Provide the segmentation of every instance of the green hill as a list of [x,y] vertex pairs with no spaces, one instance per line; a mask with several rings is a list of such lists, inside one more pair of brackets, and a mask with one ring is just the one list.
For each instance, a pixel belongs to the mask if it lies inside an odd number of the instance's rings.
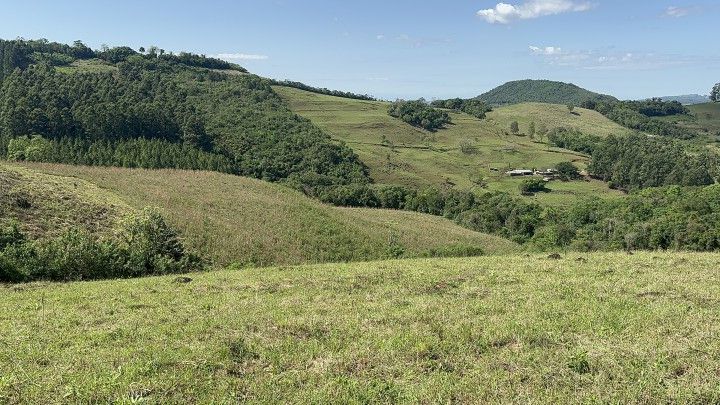
[[136,208],[157,207],[173,226],[180,231],[188,248],[208,256],[218,265],[239,264],[269,265],[377,259],[400,256],[404,257],[507,253],[517,249],[517,245],[502,238],[471,231],[441,217],[403,211],[342,208],[327,206],[286,187],[244,177],[210,172],[171,170],[148,170],[41,164],[30,164],[32,171],[49,177],[94,184]]
[[249,74],[244,69],[220,60],[187,53],[165,54],[154,51],[138,52],[126,46],[94,51],[81,43],[71,45],[18,39],[0,43],[0,158],[84,165],[212,170],[276,181],[291,179],[297,184],[320,178],[324,183],[341,184],[367,181],[364,168],[350,149],[332,143],[326,133],[291,112],[270,86],[270,80]]
[[254,269],[193,274],[189,283],[177,283],[174,276],[115,281],[0,286],[0,403],[130,403],[135,402],[164,403],[508,403],[529,401],[539,403],[718,403],[720,398],[715,377],[720,346],[716,300],[720,299],[720,282],[717,276],[718,254],[652,253],[568,255],[556,261],[540,256],[414,260]]
[[[544,124],[550,129],[561,126],[577,127],[588,133],[604,136],[611,134],[625,135],[631,131],[614,123],[597,112],[578,108],[571,114],[564,105],[532,103],[500,107],[489,113],[484,121],[465,114],[449,111],[453,124],[437,132],[430,132],[411,126],[386,114],[390,103],[348,99],[312,93],[292,88],[275,86],[274,90],[283,97],[293,111],[307,118],[337,141],[346,143],[369,168],[370,177],[379,183],[404,185],[413,187],[433,185],[442,187],[453,185],[461,189],[474,188],[478,191],[477,180],[485,178],[489,190],[506,191],[519,196],[518,186],[523,179],[507,177],[503,172],[509,168],[546,168],[563,161],[572,161],[582,169],[589,159],[586,155],[554,147],[524,135],[531,120]],[[589,196],[612,197],[622,195],[598,181],[555,182],[550,185],[552,193],[540,193],[531,198],[549,204],[568,205],[578,198]],[[509,125],[514,119],[520,122],[521,136],[509,134]]]
[[582,102],[589,100],[604,101],[616,101],[617,99],[611,96],[595,93],[572,84],[568,83],[546,80],[528,80],[530,79],[508,82],[485,93],[476,98],[491,105],[502,105],[529,102],[534,102],[569,105],[579,106]]
[[664,101],[677,101],[684,105],[691,105],[708,103],[709,96],[705,95],[693,94],[686,94],[688,95],[668,96],[658,97]]

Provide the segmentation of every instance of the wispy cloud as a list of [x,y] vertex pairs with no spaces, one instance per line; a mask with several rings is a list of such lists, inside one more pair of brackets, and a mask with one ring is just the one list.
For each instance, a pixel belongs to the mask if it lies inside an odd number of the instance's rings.
[[697,9],[697,7],[684,7],[668,6],[664,13],[664,16],[669,17],[678,18],[686,16],[691,13]]
[[515,20],[522,19],[531,19],[546,16],[570,12],[580,12],[590,10],[593,6],[591,2],[568,0],[529,0],[523,3],[515,5],[506,3],[499,3],[493,8],[480,10],[476,14],[489,23],[493,23],[507,24]]
[[710,63],[714,63],[712,58],[701,56],[662,54],[653,53],[609,50],[565,50],[559,47],[553,46],[540,47],[536,46],[529,46],[531,54],[542,59],[547,64],[560,67],[571,67],[589,70],[652,70],[677,66]]
[[270,58],[266,55],[256,54],[234,53],[220,53],[212,56],[220,59],[233,61],[242,60],[246,61],[253,60],[266,60]]
[[379,35],[376,35],[376,39],[378,40],[382,40],[385,39],[385,35],[381,34],[377,34]]
[[562,53],[562,49],[558,47],[551,46],[541,47],[533,46],[529,46],[529,48],[533,54],[538,55],[558,55]]

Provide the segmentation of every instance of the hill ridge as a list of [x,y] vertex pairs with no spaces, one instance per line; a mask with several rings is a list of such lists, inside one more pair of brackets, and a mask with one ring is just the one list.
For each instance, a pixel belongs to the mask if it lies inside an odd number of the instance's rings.
[[576,106],[587,100],[606,101],[618,101],[615,97],[590,91],[572,83],[542,79],[525,79],[507,82],[475,98],[492,105],[499,105],[514,104],[524,102],[541,102],[555,104],[571,104]]

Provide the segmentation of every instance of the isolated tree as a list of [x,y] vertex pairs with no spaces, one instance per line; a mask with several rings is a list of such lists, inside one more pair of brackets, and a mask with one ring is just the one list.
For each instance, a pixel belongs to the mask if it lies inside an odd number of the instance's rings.
[[575,107],[572,105],[568,104],[567,107],[568,111],[571,113],[573,112]]
[[528,136],[533,140],[536,132],[536,128],[535,123],[533,120],[529,125],[528,132]]
[[718,84],[715,84],[712,90],[710,95],[710,99],[714,102],[720,102],[720,83],[716,83]]
[[516,134],[520,133],[519,132],[519,125],[517,121],[513,121],[510,125],[510,129],[511,133]]
[[548,130],[545,124],[544,123],[540,123],[538,127],[536,132],[541,142],[542,142],[545,136],[547,135],[548,131]]

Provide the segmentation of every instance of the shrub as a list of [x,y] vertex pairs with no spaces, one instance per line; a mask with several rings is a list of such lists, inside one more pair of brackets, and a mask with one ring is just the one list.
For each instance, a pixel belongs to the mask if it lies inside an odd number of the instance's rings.
[[185,251],[177,234],[156,211],[147,210],[128,221],[118,237],[110,238],[101,238],[77,228],[70,228],[57,237],[32,241],[24,237],[16,228],[0,232],[0,238],[3,242],[0,246],[0,282],[19,282],[39,280],[65,281],[133,277],[193,271],[202,268],[202,262],[198,257]]
[[519,187],[520,192],[524,195],[531,195],[537,192],[541,192],[550,191],[546,187],[546,183],[544,180],[537,178],[527,179],[523,180]]

